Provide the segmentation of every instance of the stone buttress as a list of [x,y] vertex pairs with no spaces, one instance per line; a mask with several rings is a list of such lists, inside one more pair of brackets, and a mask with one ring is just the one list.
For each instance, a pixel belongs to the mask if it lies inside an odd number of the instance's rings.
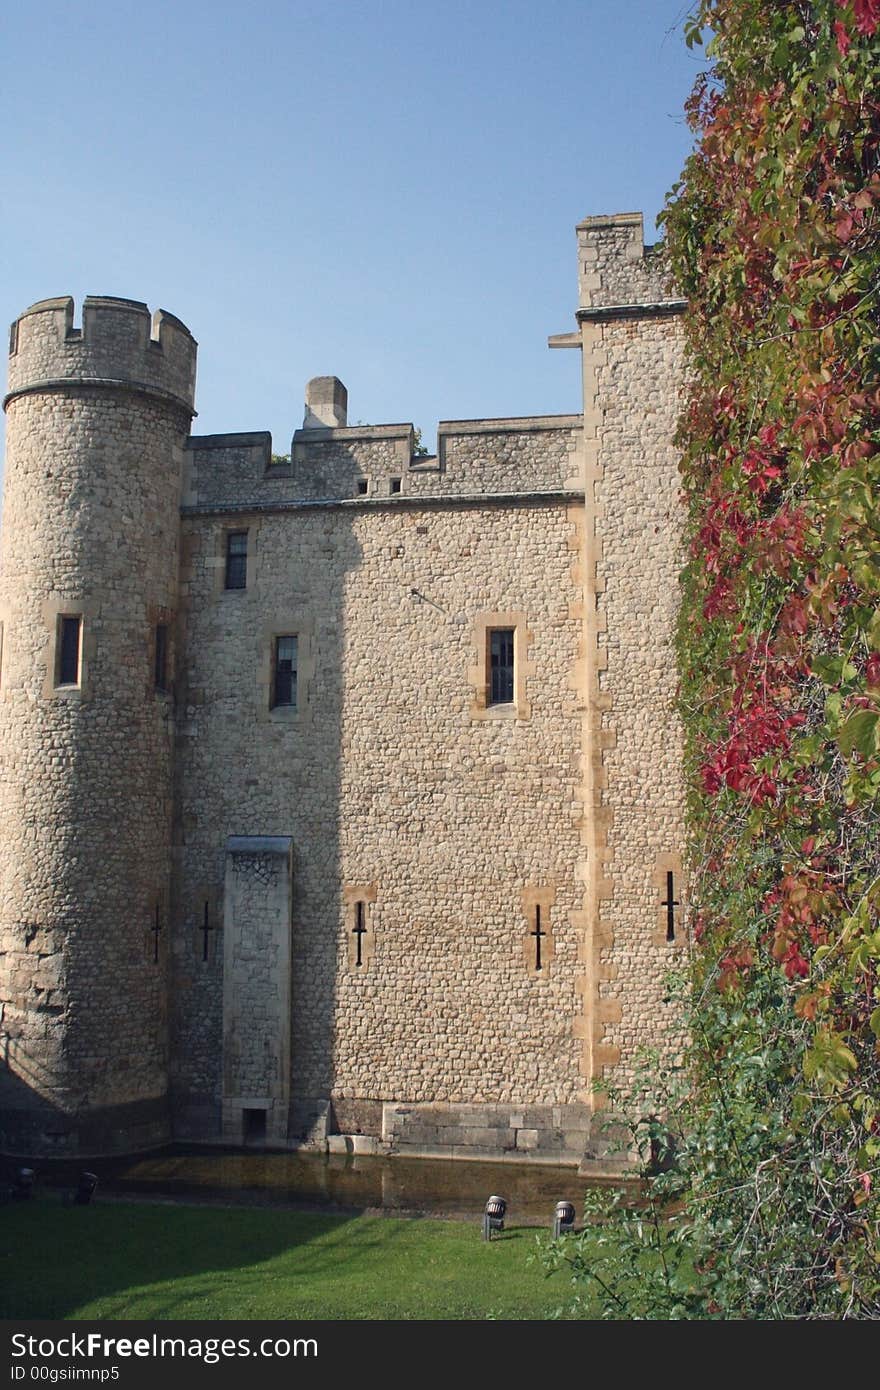
[[677,678],[674,646],[682,524],[675,436],[681,378],[681,316],[685,306],[670,286],[662,246],[645,246],[640,212],[587,218],[577,226],[579,303],[576,332],[550,338],[550,347],[581,349],[583,366],[583,476],[585,519],[576,552],[583,591],[583,643],[579,682],[583,710],[582,858],[583,908],[575,915],[581,931],[582,1015],[575,1025],[583,1043],[581,1068],[595,1105],[601,1108],[605,1084],[626,1088],[636,1082],[642,1050],[673,1051],[679,1042],[677,1017],[665,1001],[665,976],[686,943],[684,905],[682,735],[675,708]]

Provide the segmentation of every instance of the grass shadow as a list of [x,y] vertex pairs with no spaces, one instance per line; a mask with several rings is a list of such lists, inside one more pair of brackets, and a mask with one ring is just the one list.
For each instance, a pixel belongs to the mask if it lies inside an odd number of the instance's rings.
[[216,1319],[480,1319],[490,1316],[521,1319],[549,1317],[564,1299],[564,1278],[545,1281],[526,1258],[535,1231],[513,1228],[487,1242],[481,1239],[479,1224],[279,1210],[117,1202],[67,1209],[50,1196],[4,1208],[0,1254],[0,1316],[9,1319],[57,1318]]

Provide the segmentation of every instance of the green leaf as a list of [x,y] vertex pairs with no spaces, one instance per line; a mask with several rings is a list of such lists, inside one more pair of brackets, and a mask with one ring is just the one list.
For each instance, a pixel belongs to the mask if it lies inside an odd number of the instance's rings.
[[842,681],[851,681],[858,673],[856,666],[843,654],[822,653],[813,658],[811,664],[813,674],[818,675],[827,685],[835,685]]
[[869,940],[861,940],[851,953],[849,961],[848,972],[852,976],[871,968],[873,955]]
[[842,696],[837,692],[833,692],[827,699],[825,705],[825,710],[826,718],[832,730],[836,730],[842,707]]
[[880,714],[871,710],[858,710],[846,719],[837,734],[838,747],[845,758],[857,751],[865,756],[869,756],[877,750],[877,727]]
[[822,1029],[817,1035],[811,1048],[804,1054],[803,1068],[806,1079],[832,1085],[841,1085],[847,1078],[848,1074],[857,1069],[857,1060],[840,1035]]
[[771,63],[776,68],[785,68],[789,60],[789,49],[788,36],[783,35],[776,45],[771,56]]

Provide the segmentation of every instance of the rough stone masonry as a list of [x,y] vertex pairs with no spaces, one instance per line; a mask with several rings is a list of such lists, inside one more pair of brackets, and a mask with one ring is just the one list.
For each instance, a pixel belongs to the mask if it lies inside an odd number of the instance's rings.
[[549,342],[583,352],[584,414],[440,423],[436,457],[415,456],[412,425],[348,426],[346,387],[330,376],[308,383],[304,424],[279,462],[267,433],[192,437],[196,344],[180,320],[130,300],[87,298],[78,329],[70,298],[36,303],[12,327],[4,522],[0,548],[0,1149],[10,1154],[93,1154],[150,1147],[171,1137],[262,1145],[601,1163],[599,1082],[629,1083],[640,1046],[674,1046],[678,1027],[663,997],[663,975],[685,942],[681,762],[672,647],[680,530],[674,432],[680,374],[680,302],[667,287],[661,251],[644,246],[640,214],[590,218],[578,226],[578,328]]

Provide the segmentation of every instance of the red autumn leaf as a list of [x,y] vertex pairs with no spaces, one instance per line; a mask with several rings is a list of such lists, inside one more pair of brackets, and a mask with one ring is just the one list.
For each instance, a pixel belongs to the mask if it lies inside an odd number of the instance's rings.
[[869,37],[874,34],[880,25],[880,0],[853,0],[853,7],[855,15],[856,30],[863,36]]
[[838,218],[834,228],[835,234],[838,240],[845,243],[852,235],[854,227],[854,220],[852,214],[845,210]]
[[778,425],[770,424],[762,427],[759,432],[759,439],[764,446],[772,450],[775,446],[779,431]]
[[813,1021],[816,1017],[819,1001],[819,995],[815,993],[801,995],[795,1002],[794,1008],[797,1015],[809,1021]]
[[797,945],[792,943],[787,953],[783,963],[784,972],[788,979],[792,980],[796,978],[805,977],[809,974],[809,963],[801,953]]

